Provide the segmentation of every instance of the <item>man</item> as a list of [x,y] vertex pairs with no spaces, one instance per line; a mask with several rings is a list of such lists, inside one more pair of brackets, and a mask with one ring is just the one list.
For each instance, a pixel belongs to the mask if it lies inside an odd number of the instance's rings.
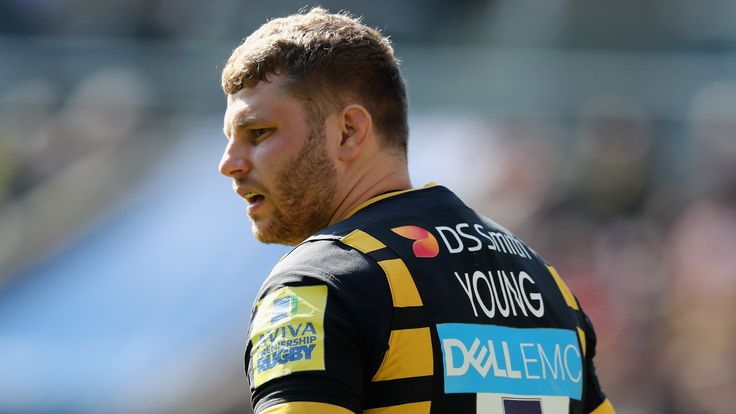
[[346,14],[331,14],[317,7],[308,12],[272,20],[253,33],[232,53],[223,72],[222,83],[228,102],[224,123],[227,145],[219,168],[223,174],[233,179],[234,190],[246,200],[255,236],[262,242],[296,245],[275,267],[262,286],[253,311],[245,360],[256,413],[546,413],[613,413],[613,409],[600,390],[592,365],[596,337],[580,306],[555,271],[512,234],[468,208],[448,189],[435,185],[412,191],[407,168],[407,109],[405,88],[389,40]]

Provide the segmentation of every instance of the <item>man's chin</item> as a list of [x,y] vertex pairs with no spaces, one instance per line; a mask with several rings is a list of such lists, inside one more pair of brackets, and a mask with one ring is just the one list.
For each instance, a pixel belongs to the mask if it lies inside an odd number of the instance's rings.
[[290,246],[294,246],[304,240],[307,237],[296,237],[290,234],[284,229],[280,231],[273,229],[273,226],[266,225],[266,223],[256,223],[254,220],[252,227],[252,231],[255,238],[260,242],[266,244],[278,244]]

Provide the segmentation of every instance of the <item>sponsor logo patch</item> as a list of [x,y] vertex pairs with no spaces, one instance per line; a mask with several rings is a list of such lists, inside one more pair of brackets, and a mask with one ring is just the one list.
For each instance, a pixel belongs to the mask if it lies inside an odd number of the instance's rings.
[[571,330],[547,328],[515,328],[487,325],[465,324],[438,324],[437,328],[442,348],[445,388],[446,393],[500,393],[524,396],[559,396],[580,399],[582,392],[583,364],[576,333]]
[[271,293],[259,302],[255,318],[252,323],[251,337],[252,351],[250,356],[253,369],[254,386],[257,387],[269,380],[299,371],[324,370],[324,332],[323,327],[327,293],[327,286],[303,286],[301,287],[285,287]]
[[415,241],[412,246],[414,255],[419,258],[429,258],[436,257],[439,252],[439,245],[437,240],[430,232],[419,226],[408,225],[390,229],[395,233],[405,238]]
[[[433,258],[439,254],[440,246],[438,240],[442,241],[445,251],[451,254],[462,254],[468,252],[474,252],[490,250],[500,254],[509,254],[532,260],[532,256],[527,247],[512,234],[504,230],[487,227],[479,223],[474,223],[471,228],[471,223],[459,223],[452,226],[435,226],[433,229],[436,233],[415,225],[409,225],[392,228],[391,231],[405,238],[416,241],[412,244],[414,255],[419,258]],[[439,234],[439,239],[434,236]]]

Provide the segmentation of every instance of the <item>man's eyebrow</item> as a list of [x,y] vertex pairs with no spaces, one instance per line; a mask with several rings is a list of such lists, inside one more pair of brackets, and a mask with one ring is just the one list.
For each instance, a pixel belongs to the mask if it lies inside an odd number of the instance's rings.
[[246,128],[255,123],[259,121],[253,114],[242,114],[244,115],[236,116],[230,124],[226,124],[223,128],[223,132],[228,138],[231,131],[231,126],[235,130]]

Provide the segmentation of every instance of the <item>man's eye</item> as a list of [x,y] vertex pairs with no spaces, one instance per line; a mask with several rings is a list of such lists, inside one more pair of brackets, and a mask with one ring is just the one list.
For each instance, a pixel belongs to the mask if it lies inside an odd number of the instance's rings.
[[251,130],[253,136],[257,138],[265,134],[271,130],[267,128],[257,128]]

